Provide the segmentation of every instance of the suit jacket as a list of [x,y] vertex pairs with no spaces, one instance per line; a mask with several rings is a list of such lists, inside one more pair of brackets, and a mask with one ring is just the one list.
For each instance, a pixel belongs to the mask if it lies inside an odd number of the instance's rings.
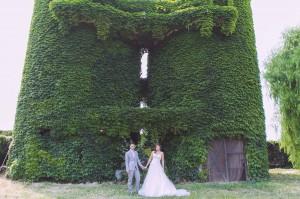
[[126,171],[128,171],[138,169],[138,166],[142,167],[142,165],[138,156],[138,154],[135,150],[134,152],[134,156],[131,152],[131,150],[130,150],[125,153],[125,159]]

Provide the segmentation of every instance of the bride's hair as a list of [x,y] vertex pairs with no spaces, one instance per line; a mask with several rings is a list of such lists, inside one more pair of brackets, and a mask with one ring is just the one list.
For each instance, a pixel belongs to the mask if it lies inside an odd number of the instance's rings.
[[161,146],[158,142],[156,145],[155,143],[154,150],[155,151],[156,151],[156,147],[159,146],[161,150]]

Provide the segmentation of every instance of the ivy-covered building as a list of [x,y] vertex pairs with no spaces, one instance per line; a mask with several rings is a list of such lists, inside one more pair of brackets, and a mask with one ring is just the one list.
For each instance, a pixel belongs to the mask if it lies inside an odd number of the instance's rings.
[[[165,150],[167,171],[171,178],[177,180],[198,180],[225,181],[247,179],[255,180],[267,177],[268,171],[263,110],[250,0],[36,0],[18,104],[12,146],[8,163],[8,174],[13,179],[46,180],[65,182],[98,181],[112,180],[116,169],[122,168],[123,156],[121,146],[128,139],[142,128],[147,129],[149,140],[159,141]],[[146,83],[141,86],[140,71],[140,51],[143,47],[149,49],[149,75]],[[145,97],[150,108],[139,109],[140,99]]]

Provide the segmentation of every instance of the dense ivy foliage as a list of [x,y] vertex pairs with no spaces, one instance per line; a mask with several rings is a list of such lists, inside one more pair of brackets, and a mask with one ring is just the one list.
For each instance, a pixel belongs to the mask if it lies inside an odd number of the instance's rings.
[[195,29],[199,30],[202,36],[210,36],[214,27],[220,27],[221,32],[226,35],[232,34],[235,28],[237,17],[237,11],[235,7],[231,6],[224,6],[216,5],[209,1],[199,1],[192,3],[186,3],[179,1],[146,1],[142,0],[134,1],[118,1],[110,4],[104,3],[94,2],[90,0],[53,0],[50,4],[50,9],[59,21],[62,29],[67,31],[72,27],[77,25],[83,22],[87,23],[94,24],[97,30],[97,34],[98,38],[105,40],[110,37],[115,38],[122,38],[131,41],[135,41],[139,43],[145,40],[156,44],[156,40],[162,40],[173,33],[185,29],[191,30]]
[[300,97],[300,72],[299,68],[300,60],[300,30],[298,27],[287,32],[284,36],[284,44],[278,51],[274,53],[267,65],[266,77],[271,87],[272,94],[279,103],[280,108],[281,118],[282,131],[280,145],[288,154],[290,160],[295,168],[300,168],[300,115]]
[[[166,1],[118,0],[112,1],[88,0],[36,0],[33,20],[16,117],[13,145],[9,161],[9,176],[15,179],[66,181],[100,181],[113,179],[115,169],[120,168],[123,160],[124,139],[143,128],[147,129],[149,142],[160,141],[165,149],[168,174],[175,180],[206,180],[207,174],[205,167],[210,141],[221,137],[233,137],[245,140],[249,179],[260,179],[266,177],[268,168],[264,127],[264,119],[251,12],[249,0]],[[138,28],[137,34],[141,33],[137,40],[150,50],[149,104],[151,108],[139,109],[139,103],[141,94],[139,76],[140,68],[139,46],[130,37],[134,35],[131,28],[138,22],[143,8],[149,9],[149,18],[145,21],[160,25],[156,26]],[[165,27],[177,21],[168,20],[171,15],[177,17],[186,12],[188,22],[193,14],[197,15],[196,19],[202,19],[210,23],[209,28],[210,37],[203,37],[196,28],[189,31],[177,31],[155,47],[149,43],[158,32],[165,33]],[[113,19],[115,31],[107,32],[106,25],[96,25],[107,20],[98,20],[101,14],[115,13],[120,15],[109,15],[109,19]],[[205,7],[216,18],[215,11],[225,11],[219,16],[226,17],[217,23],[199,11]],[[230,20],[230,36],[224,35],[224,28]],[[69,34],[62,34],[62,29],[66,24]],[[98,34],[110,36],[106,39],[97,39]],[[129,23],[123,23],[125,17],[130,17]],[[181,23],[179,18],[180,27],[185,28],[186,23]],[[236,24],[236,31],[231,30]]]

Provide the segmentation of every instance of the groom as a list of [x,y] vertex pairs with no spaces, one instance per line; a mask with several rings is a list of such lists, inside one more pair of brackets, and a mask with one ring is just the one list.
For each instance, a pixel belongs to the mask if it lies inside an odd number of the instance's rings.
[[138,154],[135,150],[135,144],[131,144],[130,146],[130,150],[126,152],[125,157],[126,173],[127,171],[128,177],[128,189],[129,193],[132,193],[132,187],[133,175],[135,178],[136,185],[136,189],[137,193],[139,191],[140,181],[140,174],[138,166],[140,166],[143,170],[146,169],[141,163],[139,159]]

